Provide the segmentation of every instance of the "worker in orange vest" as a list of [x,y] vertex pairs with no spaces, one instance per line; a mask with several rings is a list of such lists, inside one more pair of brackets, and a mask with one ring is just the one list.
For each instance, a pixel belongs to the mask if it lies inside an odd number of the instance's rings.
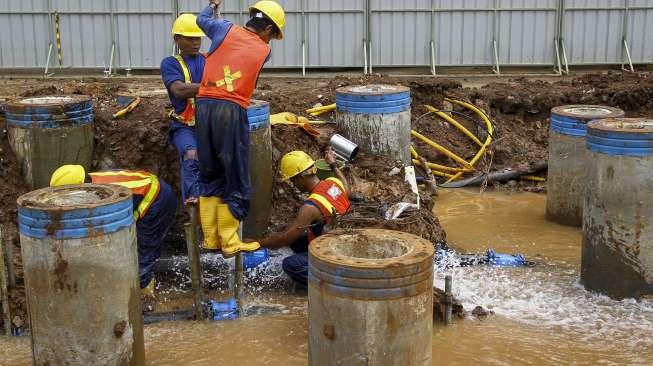
[[295,254],[284,259],[282,265],[284,272],[297,282],[305,286],[307,285],[309,264],[308,255],[308,247],[311,241],[322,234],[325,224],[331,223],[335,217],[346,214],[350,210],[349,191],[346,178],[337,166],[335,153],[329,148],[325,154],[325,159],[336,176],[321,181],[316,174],[315,162],[308,154],[302,151],[293,151],[285,154],[280,163],[280,173],[283,181],[289,181],[301,191],[309,194],[308,198],[300,208],[296,217],[286,228],[284,232],[274,233],[259,241],[261,246],[271,248],[289,246]]
[[180,170],[182,201],[186,204],[196,204],[199,198],[201,187],[199,181],[199,164],[197,150],[197,140],[195,132],[195,97],[198,92],[205,65],[205,56],[200,53],[201,41],[204,34],[196,23],[196,16],[192,14],[182,14],[174,22],[171,33],[179,50],[179,54],[167,57],[162,60],[160,67],[161,76],[168,93],[173,108],[168,114],[171,121],[169,134],[171,143],[175,146],[180,158]]
[[221,249],[224,256],[231,256],[241,251],[254,251],[260,247],[259,242],[243,242],[238,233],[240,223],[248,214],[251,195],[251,185],[249,175],[249,128],[247,110],[263,65],[269,59],[271,51],[268,43],[273,39],[282,39],[285,22],[284,9],[276,1],[259,1],[250,8],[250,18],[244,27],[236,25],[225,19],[216,16],[221,0],[211,0],[209,5],[198,15],[197,24],[212,41],[208,54],[202,80],[196,100],[196,125],[202,194],[199,201],[200,219],[204,237],[204,249]]
[[[136,223],[140,285],[145,295],[152,295],[154,288],[154,274],[153,269],[160,257],[166,233],[171,225],[176,211],[177,199],[173,191],[169,185],[152,174],[144,171],[118,170],[112,170],[89,173],[90,182],[96,184],[114,184],[124,186],[131,190],[134,210],[134,219]],[[50,186],[58,186],[74,184],[81,184],[87,181],[85,169],[79,165],[64,165],[57,169],[51,176]]]

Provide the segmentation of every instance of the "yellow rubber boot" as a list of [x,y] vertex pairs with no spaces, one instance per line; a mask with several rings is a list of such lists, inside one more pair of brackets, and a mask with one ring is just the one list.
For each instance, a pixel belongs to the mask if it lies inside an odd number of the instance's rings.
[[211,250],[220,250],[220,239],[218,235],[218,226],[217,205],[222,201],[217,197],[199,197],[199,217],[204,239],[202,246],[204,249]]
[[141,295],[144,297],[150,298],[154,298],[156,296],[154,295],[155,289],[155,280],[153,277],[145,288],[141,289]]
[[248,243],[242,242],[238,234],[240,223],[232,214],[227,204],[221,203],[217,205],[218,209],[218,229],[222,250],[223,256],[230,257],[242,251],[248,252],[258,250],[261,245],[257,242]]

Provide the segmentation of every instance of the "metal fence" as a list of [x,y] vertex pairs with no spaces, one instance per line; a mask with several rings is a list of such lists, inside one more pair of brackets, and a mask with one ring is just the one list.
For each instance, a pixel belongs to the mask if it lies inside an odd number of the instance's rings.
[[[322,68],[335,67],[362,68],[366,73],[379,66],[428,66],[434,74],[439,66],[490,66],[498,74],[502,66],[515,65],[553,66],[558,73],[568,72],[570,65],[595,64],[621,64],[632,70],[632,64],[653,63],[653,13],[653,0],[319,0],[281,0],[288,15],[284,41],[273,43],[273,56],[267,67],[284,68]],[[179,13],[198,12],[207,2],[199,0],[0,0],[0,69],[43,68],[47,71],[56,68],[103,68],[107,74],[116,69],[156,69],[161,59],[173,52],[174,46],[169,31],[172,22]],[[223,16],[241,24],[247,21],[249,0],[227,0],[222,11]]]

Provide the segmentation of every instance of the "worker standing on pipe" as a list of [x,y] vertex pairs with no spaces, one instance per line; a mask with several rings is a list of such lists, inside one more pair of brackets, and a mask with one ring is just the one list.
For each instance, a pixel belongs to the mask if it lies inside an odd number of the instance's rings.
[[51,176],[50,187],[75,184],[81,184],[87,181],[96,184],[115,184],[130,188],[133,196],[134,218],[136,222],[140,286],[144,295],[153,295],[154,287],[154,266],[160,257],[166,233],[171,225],[176,211],[177,199],[173,191],[169,185],[152,174],[144,171],[114,170],[89,173],[89,179],[87,179],[85,169],[79,165],[65,165],[58,168]]
[[329,148],[325,154],[325,159],[336,176],[322,180],[318,179],[314,160],[306,153],[302,151],[292,151],[283,157],[280,164],[280,173],[283,181],[290,181],[297,188],[303,192],[311,194],[300,208],[296,217],[283,232],[272,234],[260,241],[261,246],[272,248],[288,246],[296,253],[284,259],[282,265],[284,272],[297,282],[307,286],[308,278],[308,246],[311,241],[322,234],[325,225],[331,222],[336,216],[346,214],[349,210],[350,206],[348,185],[345,177],[337,166],[335,153]]
[[271,50],[269,44],[272,39],[282,39],[285,22],[284,9],[274,1],[259,1],[250,8],[250,18],[244,27],[233,24],[229,21],[216,16],[222,0],[211,0],[208,6],[198,15],[197,24],[212,41],[196,102],[196,122],[202,191],[199,202],[201,224],[204,235],[204,249],[222,250],[224,256],[231,256],[241,251],[254,251],[260,247],[259,242],[242,242],[238,232],[240,223],[248,214],[251,195],[251,185],[249,175],[249,128],[247,110],[263,65],[269,59]]
[[180,170],[182,198],[185,204],[196,204],[200,196],[199,165],[197,150],[197,140],[195,132],[195,97],[198,92],[205,65],[205,57],[199,52],[201,45],[201,38],[205,35],[196,23],[196,16],[191,14],[182,14],[175,21],[172,27],[172,34],[179,51],[178,55],[165,57],[162,61],[160,69],[163,82],[166,87],[173,108],[170,112],[171,124],[169,133],[171,142],[175,147],[180,157]]

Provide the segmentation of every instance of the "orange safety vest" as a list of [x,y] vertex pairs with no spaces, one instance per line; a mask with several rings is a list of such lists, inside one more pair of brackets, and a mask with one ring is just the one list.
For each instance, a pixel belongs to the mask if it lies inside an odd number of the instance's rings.
[[351,205],[342,181],[336,178],[331,177],[318,183],[309,196],[308,201],[312,202],[319,208],[327,223],[331,222],[334,216],[346,214],[349,210]]
[[160,190],[160,185],[157,177],[149,172],[139,171],[116,170],[114,171],[109,171],[89,173],[92,183],[97,184],[116,184],[130,189],[133,194],[143,196],[143,199],[134,212],[134,221],[144,217],[147,212],[158,195]]
[[270,52],[270,47],[256,34],[240,26],[233,25],[220,46],[207,57],[203,77],[197,97],[204,97],[232,101],[244,108],[248,107],[261,70]]
[[[351,205],[342,181],[336,178],[331,177],[318,183],[309,196],[308,201],[316,205],[320,210],[325,219],[326,223],[330,223],[336,215],[343,215],[348,213]],[[309,230],[307,235],[309,243],[317,237],[313,231]]]
[[[169,112],[168,117],[176,119],[176,120],[189,126],[195,126],[195,98],[188,98],[186,107],[181,114],[177,114],[174,108]],[[184,77],[184,82],[188,84],[192,83],[192,76],[188,67],[185,61],[181,55],[176,55],[174,56],[180,64]]]

